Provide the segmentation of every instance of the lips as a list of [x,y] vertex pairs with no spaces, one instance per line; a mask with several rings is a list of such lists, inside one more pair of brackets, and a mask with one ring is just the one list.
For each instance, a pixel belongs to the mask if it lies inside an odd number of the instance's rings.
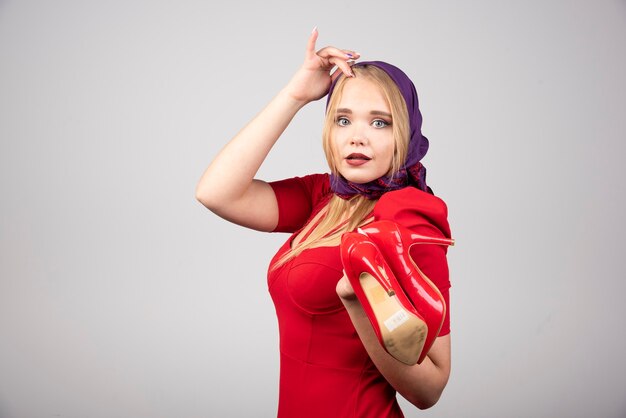
[[371,160],[371,158],[363,154],[357,153],[352,153],[346,157],[346,162],[350,165],[354,166],[358,166],[364,164],[370,160]]
[[370,160],[371,158],[363,154],[357,153],[352,153],[346,157],[346,159],[351,160]]

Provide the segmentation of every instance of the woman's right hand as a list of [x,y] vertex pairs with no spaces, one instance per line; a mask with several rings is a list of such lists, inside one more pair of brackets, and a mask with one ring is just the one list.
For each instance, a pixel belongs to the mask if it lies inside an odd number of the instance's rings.
[[[294,99],[305,104],[320,99],[326,95],[331,85],[332,81],[342,73],[349,77],[353,76],[350,65],[361,56],[354,51],[336,48],[331,46],[325,47],[316,52],[315,47],[318,36],[317,27],[312,32],[307,44],[304,63],[292,78],[284,90]],[[338,68],[335,72],[331,73],[331,71],[336,65]]]

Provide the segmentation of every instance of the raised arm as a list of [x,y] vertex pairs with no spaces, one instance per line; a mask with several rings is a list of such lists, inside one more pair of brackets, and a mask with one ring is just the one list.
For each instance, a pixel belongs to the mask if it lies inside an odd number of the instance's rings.
[[[249,228],[265,231],[272,231],[278,223],[278,206],[272,188],[265,182],[254,178],[258,170],[271,149],[298,111],[309,102],[317,100],[325,96],[333,79],[341,73],[352,76],[349,61],[359,58],[357,53],[328,46],[316,52],[315,48],[318,32],[314,29],[308,41],[304,63],[288,83],[253,120],[248,123],[218,154],[210,164],[202,176],[196,188],[196,198],[206,207],[224,219]],[[331,70],[336,66],[340,69],[331,74]]]

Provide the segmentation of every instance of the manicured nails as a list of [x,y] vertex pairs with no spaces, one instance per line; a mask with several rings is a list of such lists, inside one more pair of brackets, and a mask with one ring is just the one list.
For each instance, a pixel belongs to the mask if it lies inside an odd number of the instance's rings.
[[315,26],[312,31],[311,33],[313,34],[313,33],[317,32],[318,28],[319,27]]

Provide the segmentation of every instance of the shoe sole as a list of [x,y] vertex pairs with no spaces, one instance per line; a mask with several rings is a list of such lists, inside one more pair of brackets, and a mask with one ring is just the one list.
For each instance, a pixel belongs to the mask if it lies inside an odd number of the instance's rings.
[[381,284],[369,273],[363,272],[360,276],[361,286],[378,323],[384,346],[388,353],[401,362],[410,365],[416,364],[422,351],[428,331],[428,326],[423,320],[403,307],[396,296],[388,294]]

